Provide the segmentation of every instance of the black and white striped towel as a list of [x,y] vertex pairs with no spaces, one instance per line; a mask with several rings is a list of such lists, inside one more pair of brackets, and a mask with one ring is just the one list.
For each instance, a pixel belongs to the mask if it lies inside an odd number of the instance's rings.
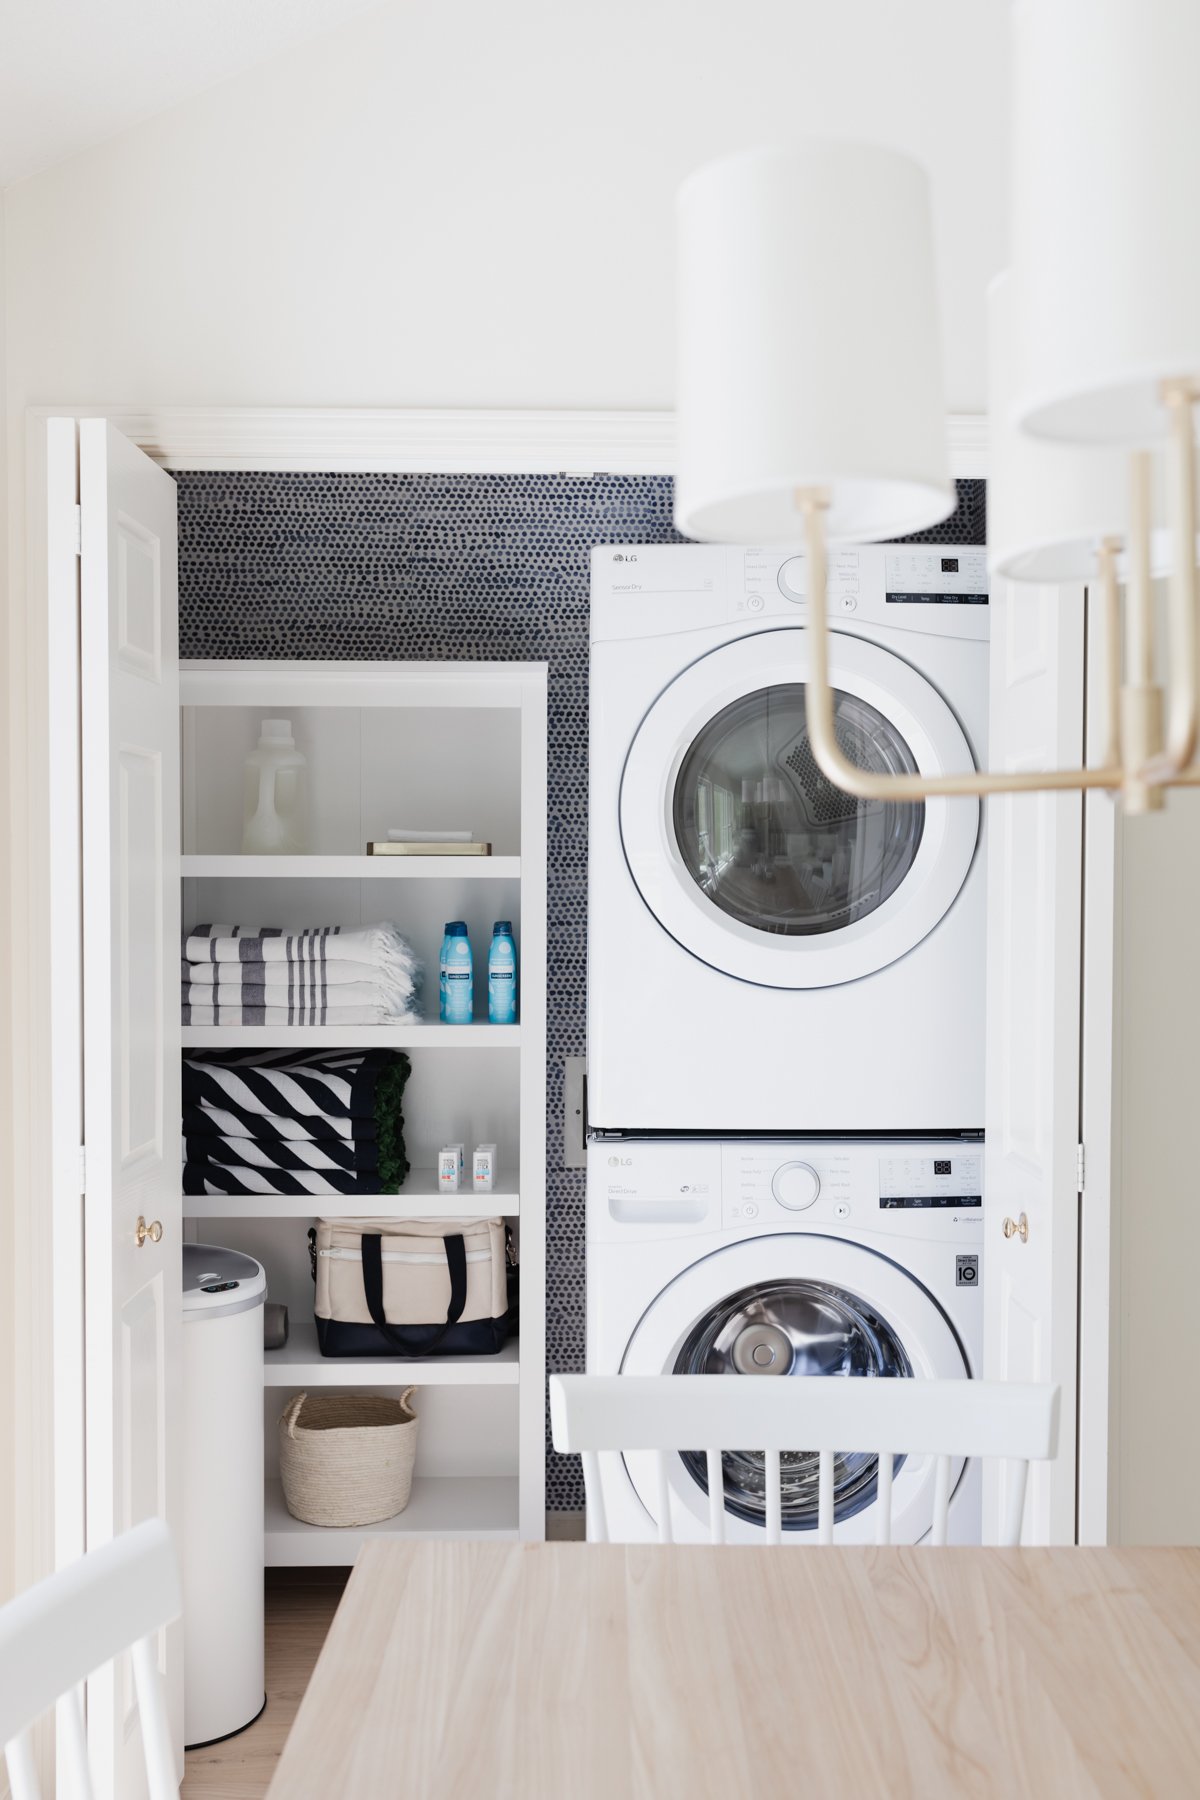
[[184,1195],[240,1196],[265,1195],[321,1196],[379,1192],[378,1185],[366,1185],[357,1175],[339,1171],[301,1172],[240,1166],[226,1166],[207,1161],[202,1162],[184,1161],[182,1187]]
[[366,1125],[374,1136],[374,1098],[379,1074],[395,1057],[388,1050],[351,1051],[193,1052],[182,1059],[183,1104],[237,1115],[253,1136],[258,1120],[287,1119],[311,1131],[352,1137]]
[[185,1194],[251,1194],[319,1195],[391,1192],[401,1187],[408,1170],[403,1133],[402,1099],[411,1064],[401,1050],[210,1052],[185,1055],[182,1070]]

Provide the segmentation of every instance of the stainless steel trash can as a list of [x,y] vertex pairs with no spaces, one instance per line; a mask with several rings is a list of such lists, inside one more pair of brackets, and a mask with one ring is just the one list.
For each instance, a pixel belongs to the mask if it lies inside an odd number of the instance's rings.
[[184,1479],[181,1560],[184,1607],[184,1739],[189,1749],[232,1735],[253,1721],[264,1708],[264,1559],[263,1306],[266,1296],[265,1271],[256,1260],[237,1251],[187,1243],[183,1248]]

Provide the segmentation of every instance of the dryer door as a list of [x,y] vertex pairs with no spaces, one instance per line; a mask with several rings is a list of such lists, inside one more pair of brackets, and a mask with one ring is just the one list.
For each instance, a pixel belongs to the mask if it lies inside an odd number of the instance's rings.
[[[717,1251],[686,1268],[652,1303],[634,1331],[621,1365],[623,1374],[704,1373],[853,1378],[965,1378],[970,1374],[961,1345],[943,1311],[919,1282],[887,1258],[854,1243],[813,1234],[764,1235]],[[874,1542],[878,1446],[848,1446],[835,1460],[835,1542]],[[762,1451],[748,1448],[725,1450],[726,1535],[730,1542],[760,1542],[766,1521]],[[931,1529],[935,1462],[926,1456],[896,1457],[893,1494],[893,1542],[918,1543]],[[708,1540],[706,1460],[703,1445],[672,1460],[673,1530],[681,1541]],[[817,1457],[799,1446],[782,1457],[782,1526],[800,1541],[817,1525]],[[646,1511],[654,1520],[657,1493],[654,1456],[647,1452],[626,1455],[627,1473]],[[951,1472],[955,1488],[965,1467],[960,1460]]]
[[[964,884],[976,848],[981,813],[975,798],[912,803],[860,801],[844,794],[818,771],[806,731],[805,686],[809,671],[808,633],[786,627],[738,639],[698,659],[668,686],[646,714],[630,748],[621,782],[620,823],[626,858],[642,898],[666,931],[690,953],[724,974],[757,985],[795,989],[824,987],[870,975],[904,955],[937,927]],[[970,746],[954,714],[938,692],[906,662],[872,642],[835,633],[831,661],[838,739],[851,762],[876,772],[962,773],[975,767]]]

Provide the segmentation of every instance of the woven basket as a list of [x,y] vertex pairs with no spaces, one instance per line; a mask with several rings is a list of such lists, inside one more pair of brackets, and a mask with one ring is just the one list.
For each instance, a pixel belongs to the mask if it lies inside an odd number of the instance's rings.
[[399,1399],[373,1394],[321,1395],[298,1394],[290,1401],[279,1421],[280,1468],[285,1501],[292,1516],[319,1526],[348,1527],[365,1525],[388,1519],[404,1509],[410,1498],[418,1421],[410,1402],[416,1388],[408,1387]]

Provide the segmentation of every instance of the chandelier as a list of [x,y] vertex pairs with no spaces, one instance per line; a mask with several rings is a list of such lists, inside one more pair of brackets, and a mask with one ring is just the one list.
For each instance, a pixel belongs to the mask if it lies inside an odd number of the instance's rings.
[[[756,545],[804,540],[811,661],[806,703],[812,753],[829,780],[859,798],[904,800],[1038,790],[1112,789],[1130,813],[1160,808],[1168,787],[1199,784],[1195,405],[1200,396],[1200,112],[1192,91],[1200,64],[1200,0],[1019,0],[1013,9],[1015,103],[1012,172],[1012,265],[989,292],[989,570],[1015,583],[1084,583],[1100,603],[1105,751],[1095,765],[1068,770],[871,774],[848,762],[837,742],[829,669],[828,552],[842,545],[893,539],[940,524],[955,508],[946,437],[928,183],[916,162],[890,149],[834,140],[747,151],[701,168],[680,189],[676,524],[689,538]],[[1153,583],[1169,581],[1162,646]]]

